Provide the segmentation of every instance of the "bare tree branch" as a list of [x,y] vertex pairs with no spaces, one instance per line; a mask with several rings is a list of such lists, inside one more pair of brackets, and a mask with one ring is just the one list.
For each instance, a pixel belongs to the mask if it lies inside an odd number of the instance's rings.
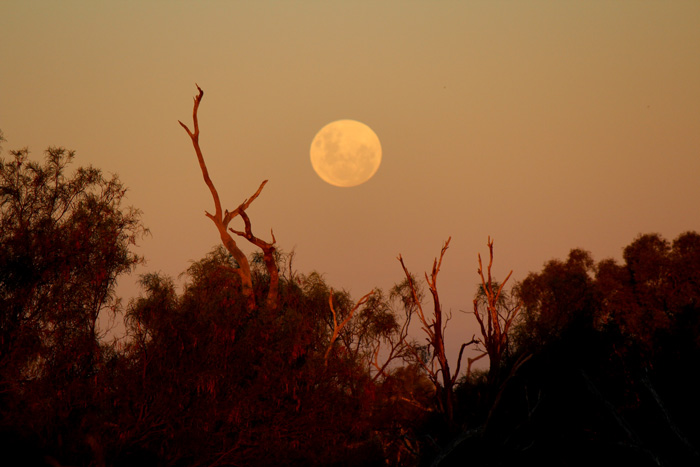
[[404,358],[408,349],[413,347],[406,344],[406,342],[410,321],[410,315],[404,322],[399,331],[398,336],[390,334],[384,338],[389,343],[389,353],[381,366],[379,365],[378,358],[381,347],[381,339],[377,337],[375,349],[373,351],[371,364],[377,371],[371,380],[376,381],[380,376],[387,377],[386,370],[392,361],[396,359]]
[[[473,336],[472,340],[461,345],[459,353],[458,358],[456,369],[452,378],[452,383],[455,383],[460,371],[461,363],[463,355],[465,348],[473,344],[477,344],[479,341]],[[469,370],[466,376],[469,377]]]
[[193,125],[194,131],[191,131],[183,122],[178,121],[181,126],[186,130],[192,141],[205,182],[211,192],[215,205],[215,218],[221,218],[221,205],[218,193],[209,175],[199,143],[199,138],[198,109],[203,97],[204,92],[197,84],[196,86],[199,92],[197,96],[194,97],[193,116]]
[[352,318],[356,310],[365,303],[366,303],[370,296],[374,295],[374,291],[369,292],[360,299],[350,311],[344,320],[339,325],[337,321],[337,314],[333,305],[333,291],[331,288],[329,296],[329,303],[333,318],[333,325],[334,327],[332,336],[324,356],[324,363],[327,365],[329,355],[334,343],[343,329]]
[[489,261],[485,277],[483,269],[481,255],[478,255],[479,268],[478,273],[481,279],[481,289],[485,297],[485,317],[481,315],[479,296],[473,300],[474,310],[474,315],[479,325],[482,336],[478,341],[483,345],[485,353],[489,356],[490,363],[489,372],[489,381],[494,382],[502,357],[507,347],[508,335],[511,326],[521,307],[519,302],[515,307],[507,309],[503,315],[500,311],[502,301],[501,296],[505,285],[512,275],[512,270],[500,284],[494,281],[492,276],[493,254],[493,241],[488,237],[487,244],[489,251]]
[[426,371],[429,377],[436,387],[436,399],[449,424],[453,424],[454,400],[454,387],[458,374],[464,349],[468,346],[477,342],[475,339],[461,346],[456,373],[452,374],[446,354],[444,334],[446,324],[450,317],[447,317],[443,325],[443,315],[437,287],[437,280],[445,254],[449,246],[451,236],[443,245],[439,257],[434,260],[430,276],[425,272],[425,278],[433,300],[433,311],[432,318],[428,321],[419,298],[416,286],[401,256],[398,257],[404,271],[411,294],[424,332],[426,333],[428,344],[432,351],[431,361],[434,365],[437,359],[438,369],[431,368],[422,360],[413,346],[408,344],[408,348],[414,355]]
[[253,291],[251,271],[249,261],[227,230],[229,224],[235,217],[240,215],[243,219],[245,224],[245,233],[233,232],[244,237],[250,242],[262,249],[266,264],[270,277],[270,287],[267,300],[267,306],[274,310],[277,306],[278,296],[278,270],[274,255],[274,235],[272,243],[265,242],[252,235],[250,221],[245,211],[260,194],[267,181],[263,181],[253,195],[242,203],[233,211],[223,211],[218,192],[209,174],[199,143],[199,134],[198,109],[202,100],[204,92],[197,84],[198,94],[194,99],[193,112],[193,130],[179,120],[179,123],[185,130],[191,139],[205,183],[211,192],[215,207],[214,215],[205,211],[206,216],[213,221],[219,233],[223,244],[236,261],[238,265],[237,272],[241,279],[242,288],[241,292],[246,302],[247,310],[252,311],[257,307]]
[[[271,230],[272,243],[267,242],[254,236],[252,232],[251,222],[245,210],[236,208],[244,222],[245,228],[245,232],[237,231],[231,228],[229,230],[236,234],[245,238],[251,243],[257,246],[262,250],[264,262],[269,275],[269,287],[267,301],[267,305],[270,310],[277,309],[279,284],[279,273],[275,255],[276,249],[274,245],[275,241],[274,235]],[[264,183],[258,191],[258,194],[264,184]],[[250,201],[254,200],[254,196]]]

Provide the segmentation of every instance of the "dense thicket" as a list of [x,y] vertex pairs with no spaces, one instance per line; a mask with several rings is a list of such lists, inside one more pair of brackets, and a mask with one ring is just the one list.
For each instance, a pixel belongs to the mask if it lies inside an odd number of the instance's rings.
[[62,148],[48,148],[43,165],[30,160],[26,149],[11,152],[10,159],[0,159],[0,408],[3,429],[12,432],[2,439],[11,447],[16,444],[12,436],[22,432],[57,453],[84,451],[90,434],[85,427],[91,417],[100,416],[91,410],[104,397],[103,370],[116,356],[113,348],[100,340],[105,331],[99,328],[98,317],[118,311],[119,302],[114,293],[117,278],[141,260],[128,249],[144,231],[140,224],[138,211],[122,206],[125,189],[116,177],[105,178],[99,170],[91,167],[79,168],[70,176],[66,171],[75,154]]
[[[43,165],[30,161],[25,149],[0,162],[0,424],[3,452],[18,455],[24,465],[510,465],[517,463],[544,465],[691,465],[699,463],[698,384],[694,375],[700,356],[700,235],[689,231],[670,242],[657,235],[641,235],[624,249],[622,264],[607,259],[596,263],[588,252],[575,248],[565,260],[553,260],[518,284],[511,295],[481,265],[482,284],[464,292],[465,301],[472,301],[483,335],[464,344],[478,346],[492,361],[487,370],[463,372],[472,365],[446,365],[439,354],[447,316],[441,318],[436,280],[447,242],[426,283],[433,300],[425,305],[420,282],[404,268],[405,279],[385,295],[379,289],[355,302],[347,293],[331,289],[319,273],[299,274],[291,266],[291,257],[271,248],[249,259],[251,287],[243,292],[237,260],[222,246],[189,267],[180,292],[171,279],[154,273],[142,276],[142,294],[123,310],[128,335],[119,342],[105,342],[98,318],[107,311],[122,313],[113,291],[117,278],[140,260],[128,249],[144,231],[137,211],[122,205],[125,189],[116,178],[106,179],[96,168],[82,168],[66,173],[74,154],[59,148],[50,148]],[[270,300],[270,270],[277,272],[275,300]]]
[[[520,324],[511,339],[514,344],[511,362],[504,366],[499,389],[477,436],[470,437],[451,453],[451,460],[469,458],[477,465],[512,465],[515,461],[543,465],[696,465],[699,461],[700,431],[697,424],[700,408],[697,397],[700,385],[694,375],[700,358],[700,235],[694,232],[683,233],[671,243],[656,234],[641,235],[623,250],[623,265],[608,259],[595,264],[589,252],[573,249],[567,259],[548,261],[540,273],[532,273],[516,288],[523,305]],[[474,387],[467,384],[463,386],[465,406],[474,402]]]

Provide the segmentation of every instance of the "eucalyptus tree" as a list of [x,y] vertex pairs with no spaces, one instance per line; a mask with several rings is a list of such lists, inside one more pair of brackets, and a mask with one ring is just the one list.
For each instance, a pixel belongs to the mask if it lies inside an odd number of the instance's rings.
[[35,452],[46,452],[71,464],[101,463],[101,429],[104,425],[102,410],[111,404],[105,400],[113,389],[102,384],[106,367],[118,359],[113,347],[103,341],[106,330],[100,328],[98,319],[106,313],[117,313],[121,308],[115,290],[118,278],[133,269],[142,259],[130,249],[146,231],[141,223],[139,211],[124,205],[126,189],[116,176],[105,177],[100,170],[89,166],[68,171],[76,153],[57,147],[50,147],[46,152],[44,164],[31,160],[27,148],[10,152],[10,158],[0,158],[0,418],[3,429],[22,435],[36,436],[39,441],[31,441]]
[[[98,318],[102,312],[116,309],[118,302],[115,292],[117,278],[132,269],[142,259],[129,249],[145,231],[140,221],[140,211],[123,205],[126,189],[117,177],[106,178],[98,168],[80,167],[70,176],[67,171],[76,154],[63,148],[50,147],[46,152],[44,165],[30,160],[27,148],[11,152],[11,158],[0,161],[0,368],[6,369],[12,367],[16,378],[29,373],[34,377],[55,364],[81,371],[88,367],[99,339]],[[65,347],[68,342],[82,342],[87,353]],[[76,369],[84,359],[87,367]],[[79,352],[75,355],[64,355],[68,352]]]
[[492,273],[493,259],[493,242],[489,237],[487,244],[489,251],[489,260],[485,275],[480,253],[478,257],[479,267],[478,271],[481,281],[478,287],[477,293],[473,301],[473,312],[481,330],[481,336],[478,340],[482,351],[481,355],[469,360],[468,374],[473,362],[485,356],[489,356],[489,381],[495,382],[501,367],[501,363],[504,355],[508,349],[509,337],[514,322],[523,304],[511,294],[503,289],[513,273],[512,269],[501,283],[493,279]]
[[[275,238],[271,231],[272,242],[265,241],[253,234],[251,221],[246,211],[255,199],[259,196],[268,180],[262,182],[255,193],[249,198],[245,200],[232,211],[223,208],[218,192],[209,174],[199,142],[200,131],[198,117],[198,110],[205,92],[197,85],[198,95],[194,97],[193,116],[193,130],[180,121],[179,123],[186,131],[192,142],[205,183],[209,189],[214,202],[214,213],[205,212],[206,216],[213,222],[219,233],[222,243],[235,260],[237,266],[234,271],[240,277],[241,289],[248,311],[252,311],[258,307],[254,294],[250,262],[233,238],[231,233],[243,238],[260,249],[269,275],[269,287],[266,302],[267,309],[275,309],[278,305],[279,271],[275,257]],[[240,231],[229,227],[230,222],[239,215],[244,222],[244,230]]]
[[447,239],[441,250],[439,258],[435,258],[430,275],[426,271],[425,278],[432,300],[432,313],[423,305],[420,287],[415,278],[408,270],[401,255],[397,256],[403,270],[405,277],[404,285],[400,288],[403,292],[404,304],[411,313],[417,315],[419,324],[426,337],[426,347],[414,345],[408,345],[408,349],[413,353],[414,361],[422,367],[435,386],[437,405],[444,416],[450,429],[454,424],[455,398],[454,389],[459,373],[464,350],[470,345],[478,343],[475,339],[462,344],[460,350],[455,371],[451,370],[449,361],[446,353],[445,332],[450,316],[444,314],[437,286],[437,280],[445,254],[449,246],[451,238]]

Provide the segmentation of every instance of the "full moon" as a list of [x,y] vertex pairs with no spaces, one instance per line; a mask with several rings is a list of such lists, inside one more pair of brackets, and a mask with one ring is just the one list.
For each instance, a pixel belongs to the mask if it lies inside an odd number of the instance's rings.
[[339,120],[330,123],[325,126],[317,133],[312,142],[310,150],[310,157],[313,168],[320,178],[330,184],[341,187],[350,187],[359,185],[370,179],[376,172],[380,166],[382,155],[381,145],[379,139],[372,129],[360,122],[352,120]]

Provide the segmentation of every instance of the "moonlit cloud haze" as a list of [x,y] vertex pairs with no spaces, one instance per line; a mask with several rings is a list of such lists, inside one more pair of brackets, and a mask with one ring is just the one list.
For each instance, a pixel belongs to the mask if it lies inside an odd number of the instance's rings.
[[[153,236],[142,241],[139,251],[149,262],[137,272],[159,271],[176,276],[220,241],[216,229],[203,213],[213,205],[188,137],[176,121],[190,122],[196,82],[206,91],[200,110],[201,146],[225,207],[232,209],[253,193],[264,178],[270,181],[248,212],[258,233],[273,231],[282,250],[296,250],[295,266],[300,272],[321,271],[332,286],[349,290],[356,299],[377,285],[386,289],[403,278],[397,254],[416,275],[428,270],[447,236],[453,236],[438,283],[446,309],[454,311],[453,325],[462,328],[446,336],[452,346],[473,322],[458,310],[469,310],[477,279],[476,253],[487,254],[487,236],[495,239],[495,272],[502,277],[512,268],[517,280],[577,246],[591,251],[596,260],[620,255],[638,233],[658,232],[670,240],[686,230],[700,230],[700,1],[358,2],[147,2],[7,1],[0,17],[0,126],[7,140],[4,150],[28,146],[36,159],[49,144],[77,150],[77,164],[91,164],[118,175],[129,188],[129,203],[141,209]],[[328,122],[349,118],[367,123],[379,136],[383,151],[382,167],[369,182],[353,188],[336,188],[319,179],[309,163],[309,147],[316,132]],[[135,274],[119,288],[128,296],[137,293]]]

